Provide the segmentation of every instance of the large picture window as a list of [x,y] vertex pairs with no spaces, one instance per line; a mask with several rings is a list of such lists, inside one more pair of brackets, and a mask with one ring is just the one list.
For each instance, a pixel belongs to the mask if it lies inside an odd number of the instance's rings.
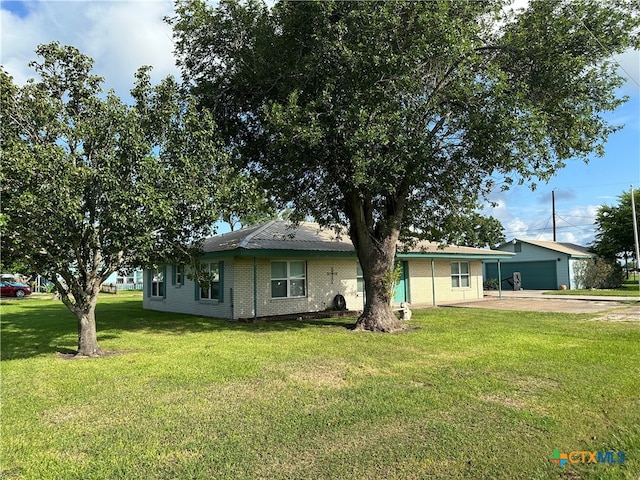
[[466,288],[470,287],[470,279],[469,262],[451,262],[451,284],[453,288]]
[[303,261],[277,261],[271,263],[271,298],[283,298],[302,297],[306,296],[306,263]]

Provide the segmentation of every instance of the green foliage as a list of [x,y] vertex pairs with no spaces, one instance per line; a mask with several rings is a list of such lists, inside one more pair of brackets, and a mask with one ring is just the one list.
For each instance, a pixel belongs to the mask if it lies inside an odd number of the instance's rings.
[[487,247],[493,249],[506,241],[504,233],[504,228],[500,221],[491,216],[484,216],[476,212],[469,214],[461,213],[461,215],[451,214],[441,234],[441,240],[453,244],[472,247],[482,248]]
[[637,36],[630,33],[639,21],[630,3],[534,2],[523,13],[500,26],[500,2],[281,2],[270,10],[256,2],[221,2],[216,8],[193,0],[179,3],[173,23],[179,61],[201,104],[210,109],[234,145],[246,146],[245,152],[283,202],[291,202],[299,216],[311,215],[323,223],[339,223],[354,216],[353,209],[364,209],[370,223],[386,226],[418,227],[440,237],[456,227],[446,221],[452,211],[470,211],[478,194],[493,189],[496,173],[507,183],[549,178],[566,160],[600,151],[607,135],[614,130],[596,112],[613,109],[622,102],[613,95],[621,81],[609,56],[637,43]]
[[[399,234],[409,237],[418,232],[430,240],[458,239],[492,243],[496,236],[480,239],[460,232],[461,219],[472,217],[479,200],[497,187],[548,180],[567,160],[601,153],[608,136],[618,128],[604,121],[601,112],[613,110],[623,102],[614,93],[622,82],[611,55],[638,45],[639,10],[636,3],[587,1],[535,1],[513,16],[503,12],[507,1],[452,2],[448,1],[341,2],[335,1],[278,2],[272,9],[256,1],[222,1],[213,7],[202,0],[178,2],[175,16],[169,19],[174,28],[178,61],[201,106],[211,112],[229,145],[238,151],[240,164],[259,178],[281,205],[292,208],[294,220],[311,216],[323,225],[346,226],[362,263],[388,265]],[[365,269],[365,283],[381,288],[384,269]],[[368,295],[368,303],[384,296]]]
[[488,279],[483,282],[483,289],[486,290],[498,290],[499,286],[499,282],[498,279],[493,278],[489,279]]
[[225,168],[213,121],[207,112],[199,112],[173,79],[169,77],[156,86],[150,86],[148,67],[139,70],[134,90],[135,106],[125,105],[112,91],[102,94],[100,86],[102,79],[91,73],[93,60],[73,47],[52,43],[37,48],[38,61],[30,62],[37,76],[19,88],[4,70],[0,70],[2,105],[1,147],[2,151],[2,214],[4,219],[2,257],[21,262],[55,283],[66,305],[80,318],[91,318],[100,286],[112,272],[126,270],[175,253],[187,254],[186,245],[207,233],[218,215],[215,193],[219,171]]
[[[595,241],[591,249],[599,255],[608,259],[635,257],[633,225],[633,218],[631,200],[631,193],[627,191],[621,194],[618,198],[618,204],[614,206],[603,205],[599,207],[596,218],[596,223],[597,227]],[[634,193],[634,198],[636,206],[636,215],[640,209],[640,191],[636,190]]]
[[254,225],[278,218],[275,203],[270,199],[268,194],[260,185],[256,178],[245,172],[234,174],[228,175],[227,181],[222,186],[222,191],[217,192],[221,202],[220,208],[222,221],[228,224],[232,232],[238,226],[242,227]]
[[382,282],[384,286],[387,300],[389,300],[389,304],[393,304],[395,290],[400,282],[403,270],[402,262],[397,262],[394,267],[386,272],[382,277]]
[[623,284],[625,277],[621,266],[616,262],[601,258],[597,258],[593,260],[582,261],[578,263],[575,268],[575,275],[577,283],[582,289],[605,289],[620,288]]

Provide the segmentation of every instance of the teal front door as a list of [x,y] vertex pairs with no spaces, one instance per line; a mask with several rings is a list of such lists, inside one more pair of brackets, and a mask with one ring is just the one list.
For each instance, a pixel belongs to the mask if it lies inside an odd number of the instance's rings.
[[396,284],[394,300],[394,303],[409,302],[408,287],[408,263],[405,261],[401,261],[397,263],[401,266],[400,278],[398,283]]

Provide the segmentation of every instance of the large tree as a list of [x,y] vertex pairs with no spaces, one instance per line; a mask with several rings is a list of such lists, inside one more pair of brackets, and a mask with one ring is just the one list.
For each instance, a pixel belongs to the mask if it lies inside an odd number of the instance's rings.
[[[450,242],[454,244],[480,248],[488,247],[494,249],[507,240],[504,234],[504,228],[501,222],[492,216],[484,216],[477,212],[473,212],[463,217],[453,216],[448,219],[454,224],[450,225],[445,223],[443,230],[446,231]],[[444,238],[444,233],[441,238]]]
[[92,60],[74,48],[54,42],[37,48],[39,59],[31,63],[37,76],[20,88],[4,70],[0,70],[2,122],[0,137],[2,156],[1,185],[3,227],[2,258],[19,260],[55,283],[62,300],[78,320],[78,355],[97,356],[103,353],[97,342],[95,308],[101,285],[112,273],[147,264],[177,251],[188,252],[187,246],[208,231],[217,216],[215,190],[216,174],[224,160],[216,142],[214,125],[208,115],[199,113],[183,96],[176,81],[168,77],[155,87],[150,84],[148,67],[139,71],[133,93],[137,105],[127,106],[111,91],[102,96],[100,86],[102,79],[92,74]]
[[637,27],[640,17],[636,3],[592,0],[532,0],[525,10],[508,14],[507,1],[350,2],[332,1],[282,2],[270,8],[259,2],[222,1],[214,7],[201,0],[178,1],[172,18],[179,64],[201,107],[213,113],[229,144],[240,150],[239,160],[262,178],[284,205],[292,207],[296,218],[310,216],[326,226],[346,226],[362,267],[367,301],[356,327],[376,331],[392,331],[402,327],[391,312],[389,283],[398,240],[418,232],[440,242],[456,237],[457,220],[471,214],[480,199],[497,186],[548,180],[567,160],[601,154],[608,135],[617,129],[599,115],[622,104],[614,92],[622,82],[610,55],[638,45]]
[[[599,207],[596,217],[596,235],[595,240],[592,246],[592,250],[600,256],[609,260],[625,259],[626,260],[631,257],[635,257],[635,245],[631,193],[628,191],[623,193],[619,196],[617,205],[603,205]],[[636,190],[634,194],[636,209],[636,215],[640,208],[640,191]]]

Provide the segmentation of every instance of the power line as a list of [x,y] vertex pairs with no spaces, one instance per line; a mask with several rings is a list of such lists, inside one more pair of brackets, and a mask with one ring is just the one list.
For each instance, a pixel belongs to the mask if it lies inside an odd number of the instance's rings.
[[613,52],[609,49],[605,47],[595,34],[587,27],[582,19],[577,15],[575,11],[569,3],[568,6],[571,11],[572,11],[575,17],[580,23],[584,29],[588,32],[602,49],[625,74],[629,79],[639,87],[640,85],[621,64],[614,56]]

